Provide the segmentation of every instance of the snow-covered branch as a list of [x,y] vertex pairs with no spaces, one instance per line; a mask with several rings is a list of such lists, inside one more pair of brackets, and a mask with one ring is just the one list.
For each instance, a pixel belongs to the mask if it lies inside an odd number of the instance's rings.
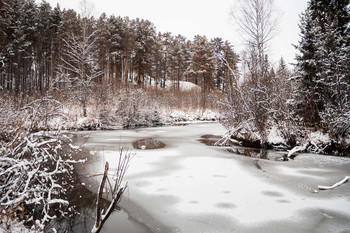
[[55,213],[57,209],[67,209],[66,213],[73,212],[68,210],[69,204],[66,195],[72,184],[73,164],[79,162],[74,160],[73,156],[78,150],[69,146],[71,142],[69,138],[60,134],[33,134],[26,132],[22,132],[23,128],[18,125],[9,135],[7,141],[0,149],[0,210],[5,211],[10,209],[15,205],[23,204],[27,214],[31,216],[32,220],[36,222],[35,227],[42,229],[47,222],[56,217]]
[[323,186],[319,185],[318,188],[318,189],[323,190],[328,190],[333,189],[345,183],[350,180],[350,176],[346,176],[345,178],[331,186]]

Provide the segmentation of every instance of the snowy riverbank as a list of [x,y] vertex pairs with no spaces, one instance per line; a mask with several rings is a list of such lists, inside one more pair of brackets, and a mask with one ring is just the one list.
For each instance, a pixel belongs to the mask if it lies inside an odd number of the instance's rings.
[[[350,214],[349,183],[334,190],[314,193],[318,185],[331,185],[349,174],[350,166],[350,159],[346,158],[311,154],[301,154],[295,160],[287,162],[263,160],[245,157],[227,152],[221,147],[209,147],[198,141],[204,134],[222,135],[226,130],[218,123],[196,124],[178,127],[165,127],[118,131],[92,131],[85,144],[90,148],[98,151],[98,157],[93,161],[85,165],[86,169],[80,172],[93,174],[102,172],[104,161],[109,161],[112,173],[116,166],[118,147],[122,145],[131,149],[134,155],[125,179],[129,187],[120,204],[131,217],[143,223],[154,232],[318,232],[342,232],[350,229]],[[159,139],[167,145],[165,148],[156,150],[132,150],[131,143],[135,140],[148,137]],[[92,191],[96,191],[99,181],[99,176],[83,182],[91,184]],[[85,132],[77,132],[81,137]],[[280,153],[272,151],[268,153]]]

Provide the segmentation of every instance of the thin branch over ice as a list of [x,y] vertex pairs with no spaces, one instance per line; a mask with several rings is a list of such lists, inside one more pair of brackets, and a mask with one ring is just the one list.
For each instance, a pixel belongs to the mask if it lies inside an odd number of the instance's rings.
[[335,188],[345,183],[349,180],[350,180],[350,176],[346,176],[345,178],[331,186],[323,186],[319,185],[318,188],[320,190],[330,190]]

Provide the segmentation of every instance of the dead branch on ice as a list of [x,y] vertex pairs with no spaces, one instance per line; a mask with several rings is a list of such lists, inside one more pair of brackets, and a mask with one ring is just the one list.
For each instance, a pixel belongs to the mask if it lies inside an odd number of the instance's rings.
[[288,161],[289,159],[293,159],[295,156],[294,154],[298,152],[303,151],[306,149],[306,144],[299,146],[295,146],[294,148],[290,150],[287,156]]
[[[97,233],[101,231],[103,225],[111,214],[120,200],[127,186],[127,184],[122,188],[122,181],[125,174],[128,168],[129,163],[131,156],[128,152],[124,153],[121,147],[118,166],[113,176],[114,186],[110,181],[108,175],[109,165],[106,161],[103,177],[99,187],[96,205],[96,210],[97,214],[95,223],[91,232],[93,233]],[[103,193],[107,193],[106,194],[107,199],[110,193],[112,201],[106,209],[102,209],[102,199]],[[106,185],[106,181],[108,181],[108,185]]]
[[346,176],[345,178],[331,186],[323,186],[319,185],[318,188],[320,190],[328,190],[333,189],[345,183],[349,180],[350,180],[350,176]]

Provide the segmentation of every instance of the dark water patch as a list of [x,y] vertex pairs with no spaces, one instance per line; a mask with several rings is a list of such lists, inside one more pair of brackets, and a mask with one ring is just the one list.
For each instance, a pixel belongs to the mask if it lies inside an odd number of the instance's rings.
[[[74,184],[72,192],[68,193],[68,200],[70,205],[75,210],[73,215],[68,217],[62,216],[62,215],[59,209],[57,209],[57,218],[51,221],[45,228],[45,232],[76,232],[74,233],[90,232],[92,228],[95,221],[96,213],[96,205],[97,193],[94,193],[87,189],[77,173],[75,173],[74,178]],[[107,206],[111,203],[108,200],[102,199],[102,206]],[[120,211],[118,205],[114,211]]]
[[254,163],[254,164],[258,170],[260,170],[264,172],[265,172],[262,168],[259,162],[259,160],[255,160]]
[[132,144],[135,149],[142,149],[146,150],[153,149],[160,149],[165,147],[166,145],[162,142],[158,140],[151,138],[145,138],[147,139],[143,139],[135,141]]
[[175,122],[177,121],[173,122],[169,125],[174,126],[188,126],[189,124],[190,123],[180,122]]
[[[49,233],[53,232],[64,233],[68,232],[77,233],[83,233],[90,232],[95,222],[96,214],[96,208],[97,190],[94,192],[87,188],[92,186],[88,183],[84,184],[78,172],[86,169],[84,164],[75,164],[75,167],[73,179],[74,181],[73,190],[67,194],[69,203],[75,211],[73,215],[68,217],[62,216],[61,210],[57,209],[56,218],[49,222],[44,231]],[[132,218],[123,210],[118,205],[111,215],[102,229],[101,233],[113,232],[105,229],[105,225],[110,225],[107,222],[114,222],[115,227],[121,232],[128,232],[149,233],[150,231],[145,225]],[[87,159],[86,163],[90,163],[95,157],[87,150],[83,149],[80,153],[76,155],[75,159]],[[105,209],[111,203],[107,200],[102,198],[102,208]],[[128,229],[137,229],[137,231],[131,231]]]
[[232,204],[234,203],[224,202],[220,202],[222,203],[217,203],[215,206],[222,209],[231,209],[236,208],[236,205]]
[[222,191],[222,193],[226,194],[230,194],[231,192],[232,191],[224,190],[226,191]]
[[222,137],[218,135],[217,135],[205,134],[207,135],[202,135],[200,139],[198,141],[208,146],[215,146],[215,145]]
[[276,197],[283,197],[284,195],[278,192],[274,191],[264,191],[261,193],[267,196]]
[[[228,152],[244,156],[254,158],[269,160],[280,161],[285,161],[284,155],[282,154],[274,153],[270,153],[266,150],[261,149],[249,148],[245,148],[241,147],[243,148],[234,148],[226,149]],[[258,169],[262,170],[260,165],[258,164],[254,164],[256,165]]]

